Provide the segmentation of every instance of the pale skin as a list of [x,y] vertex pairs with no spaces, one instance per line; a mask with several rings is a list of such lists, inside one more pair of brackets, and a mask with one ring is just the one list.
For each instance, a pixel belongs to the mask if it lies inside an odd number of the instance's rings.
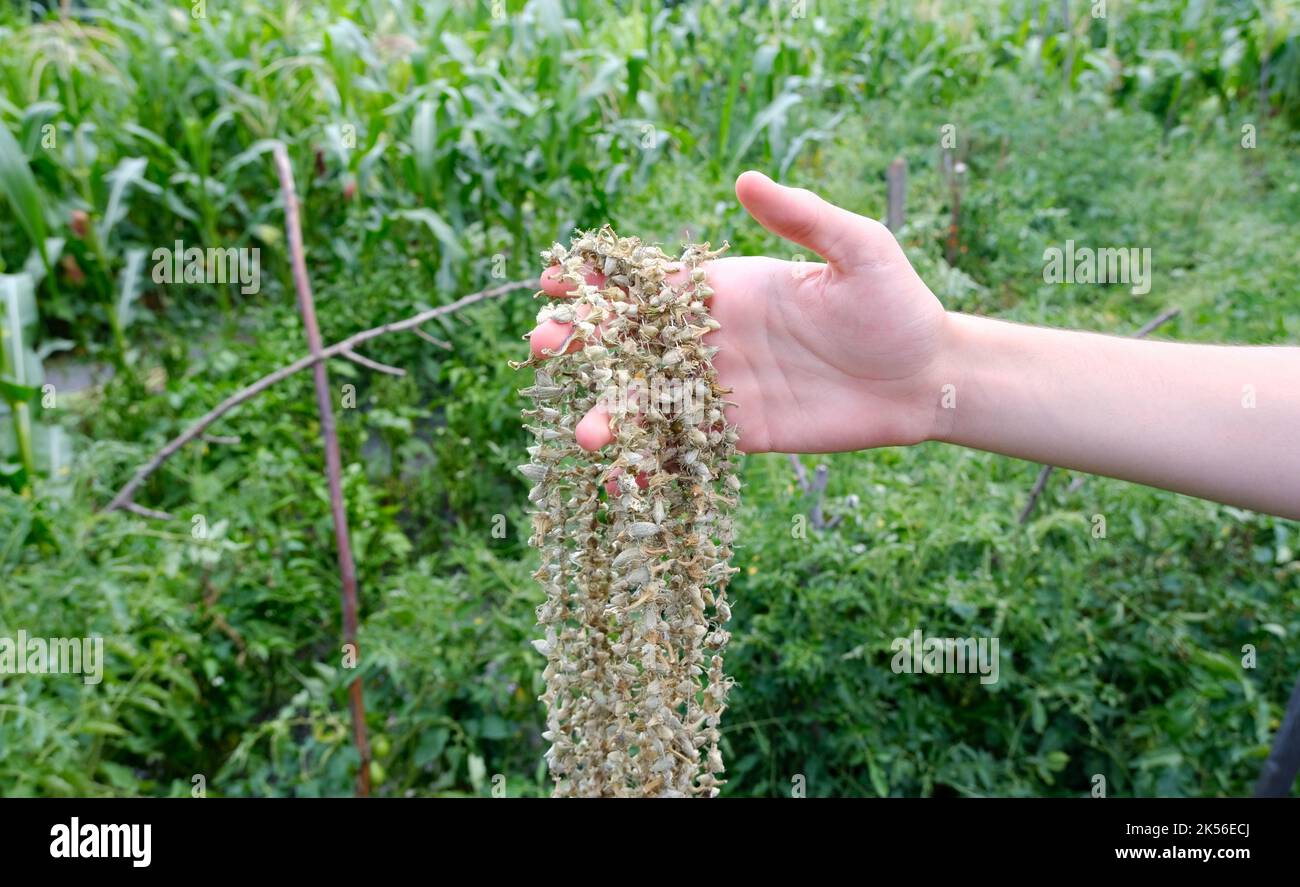
[[[720,347],[714,361],[722,385],[733,389],[727,419],[740,429],[739,449],[746,452],[826,453],[939,441],[1144,484],[1292,519],[1300,519],[1300,348],[1182,344],[1027,326],[947,311],[916,273],[892,234],[878,222],[839,208],[806,190],[787,188],[752,170],[737,179],[736,195],[755,220],[775,234],[816,254],[825,262],[786,261],[765,257],[726,257],[707,263],[711,313],[722,326],[705,340]],[[580,446],[595,451],[612,441],[607,416],[599,406],[582,418],[575,432]],[[534,355],[562,345],[570,326],[548,320],[529,334]],[[562,298],[573,288],[548,269],[541,281],[546,294]]]

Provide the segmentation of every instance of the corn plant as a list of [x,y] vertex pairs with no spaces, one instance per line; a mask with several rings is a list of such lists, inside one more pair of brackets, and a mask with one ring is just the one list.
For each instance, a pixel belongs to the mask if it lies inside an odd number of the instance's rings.
[[13,446],[19,459],[17,465],[0,464],[0,475],[18,479],[16,486],[26,488],[36,474],[31,404],[38,393],[34,371],[37,360],[29,347],[27,337],[35,321],[35,307],[31,277],[25,274],[0,275],[0,393],[7,411],[0,413],[0,427],[11,425]]

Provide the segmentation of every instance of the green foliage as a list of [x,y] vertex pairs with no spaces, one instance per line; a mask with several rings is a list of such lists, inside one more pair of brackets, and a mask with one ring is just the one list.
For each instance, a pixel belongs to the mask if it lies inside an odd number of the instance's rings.
[[[536,251],[574,228],[606,222],[652,240],[729,239],[737,253],[794,254],[743,216],[729,189],[736,173],[757,165],[866,214],[883,215],[886,166],[897,155],[909,161],[906,249],[947,306],[1025,321],[1127,333],[1171,304],[1184,311],[1162,334],[1195,341],[1295,342],[1300,216],[1300,23],[1288,2],[1111,1],[1106,20],[1081,16],[1065,31],[1053,2],[809,4],[808,20],[772,3],[509,0],[499,21],[486,3],[209,3],[205,19],[163,4],[107,0],[82,23],[0,16],[0,292],[25,292],[22,348],[5,338],[0,464],[0,634],[106,638],[103,682],[0,675],[0,793],[188,795],[201,775],[210,794],[347,794],[355,771],[339,637],[339,589],[314,398],[307,373],[284,381],[209,429],[238,443],[193,443],[146,483],[137,500],[177,516],[164,522],[96,510],[156,448],[230,393],[307,349],[289,283],[270,139],[289,142],[304,210],[305,238],[325,341],[536,271]],[[844,518],[834,529],[792,537],[792,518],[809,511],[784,456],[746,461],[728,669],[738,680],[724,727],[731,794],[785,795],[801,773],[811,794],[1085,794],[1101,772],[1112,794],[1242,794],[1249,789],[1300,664],[1296,525],[1094,477],[1076,490],[1058,474],[1027,528],[1014,522],[1037,468],[984,454],[928,447],[831,456],[827,510]],[[509,795],[546,793],[533,608],[540,602],[523,514],[519,376],[507,368],[536,309],[523,292],[429,325],[453,353],[412,336],[377,339],[367,353],[410,372],[401,380],[331,362],[362,603],[362,670],[380,794],[488,793],[499,773]],[[1042,250],[1067,240],[1153,248],[1154,290],[1043,284]],[[892,674],[890,641],[919,627],[931,636],[1000,636],[1001,681]],[[222,284],[153,285],[151,252],[176,242],[262,250],[262,292]],[[58,392],[56,409],[37,408],[61,339],[76,344],[75,362],[112,362],[109,381]],[[951,199],[936,144],[949,123],[967,171],[957,261],[944,260]],[[21,453],[18,413],[31,413],[31,465]],[[1257,648],[1258,668],[1239,668],[1245,644]],[[1242,148],[1244,124],[1254,126],[1259,147]]]

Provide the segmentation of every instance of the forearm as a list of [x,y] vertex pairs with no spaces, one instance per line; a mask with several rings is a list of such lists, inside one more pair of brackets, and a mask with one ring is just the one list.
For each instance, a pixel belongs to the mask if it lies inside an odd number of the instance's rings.
[[934,378],[940,389],[933,439],[1054,465],[1123,479],[1300,520],[1300,348],[1216,346],[1147,341],[1019,325],[950,313],[946,344]]

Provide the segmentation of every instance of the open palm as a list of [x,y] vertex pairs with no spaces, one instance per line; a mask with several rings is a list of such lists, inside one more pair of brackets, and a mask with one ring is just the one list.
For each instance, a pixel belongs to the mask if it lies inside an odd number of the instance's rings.
[[[709,311],[722,327],[706,339],[720,348],[714,360],[721,385],[732,389],[728,420],[740,428],[740,448],[747,452],[829,452],[914,443],[929,436],[943,383],[936,365],[947,322],[943,307],[919,278],[890,232],[877,222],[833,206],[810,192],[782,187],[759,173],[747,172],[737,181],[737,196],[753,216],[769,230],[818,254],[826,263],[758,257],[721,258],[704,265],[713,294]],[[577,441],[587,449],[599,449],[611,440],[607,416],[599,406],[578,423]],[[568,336],[570,326],[549,320],[529,335],[534,355],[560,346]],[[564,296],[572,286],[547,271],[542,286],[549,295]]]

